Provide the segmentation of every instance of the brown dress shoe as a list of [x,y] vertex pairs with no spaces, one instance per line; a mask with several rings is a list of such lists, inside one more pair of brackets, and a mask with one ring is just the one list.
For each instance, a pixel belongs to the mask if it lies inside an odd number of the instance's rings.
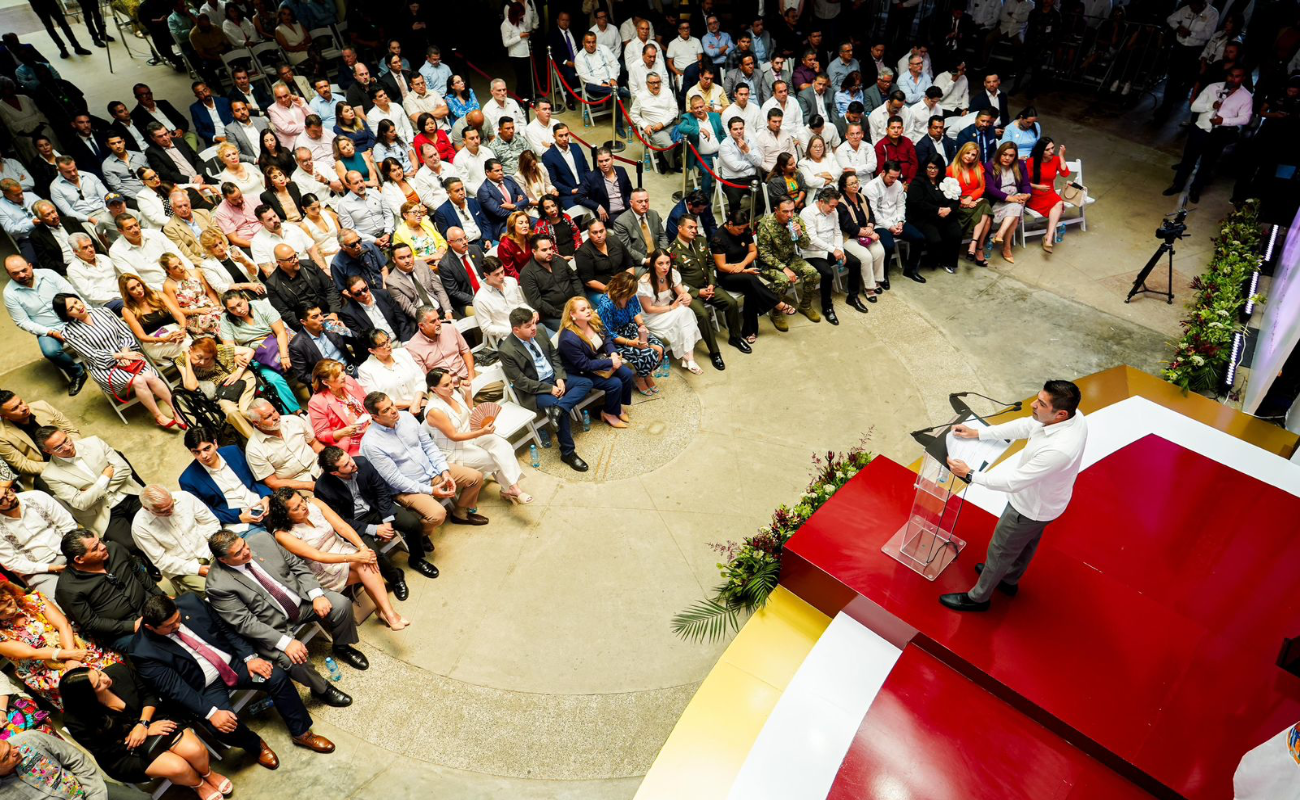
[[280,762],[277,755],[267,744],[263,739],[260,743],[260,751],[258,755],[258,763],[265,768],[272,770],[278,769]]
[[294,737],[292,740],[295,745],[309,749],[319,753],[332,753],[335,749],[335,745],[329,740],[322,736],[318,735],[311,731],[309,731],[298,737]]

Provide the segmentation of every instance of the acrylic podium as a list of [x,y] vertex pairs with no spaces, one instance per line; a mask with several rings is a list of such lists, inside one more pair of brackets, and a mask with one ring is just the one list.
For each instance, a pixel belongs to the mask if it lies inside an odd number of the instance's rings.
[[924,456],[916,482],[916,495],[906,522],[882,548],[883,552],[930,581],[935,580],[967,544],[953,534],[964,501],[958,490],[966,485],[947,468],[946,464],[927,451]]

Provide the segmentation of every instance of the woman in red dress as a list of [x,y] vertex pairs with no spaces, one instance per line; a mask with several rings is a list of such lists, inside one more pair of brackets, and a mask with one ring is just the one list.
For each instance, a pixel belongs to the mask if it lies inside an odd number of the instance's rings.
[[1058,224],[1064,208],[1064,202],[1055,189],[1055,181],[1058,176],[1068,177],[1071,173],[1065,164],[1065,145],[1057,147],[1052,139],[1043,136],[1036,143],[1025,165],[1030,180],[1031,196],[1027,204],[1028,208],[1048,218],[1047,230],[1043,240],[1043,248],[1048,254],[1052,252]]
[[528,242],[532,232],[531,220],[525,211],[515,211],[509,216],[498,247],[497,256],[503,264],[507,275],[518,280],[520,273],[533,256]]

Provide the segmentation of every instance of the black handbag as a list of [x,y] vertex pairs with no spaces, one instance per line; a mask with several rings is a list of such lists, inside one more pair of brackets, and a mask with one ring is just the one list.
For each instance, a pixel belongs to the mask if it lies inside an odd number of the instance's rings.
[[237,403],[247,388],[246,380],[242,379],[228,385],[224,384],[218,384],[214,393],[214,399],[218,401],[226,400],[232,402]]
[[176,729],[170,734],[162,735],[149,735],[141,747],[147,762],[151,764],[162,754],[168,751],[178,743],[183,735],[185,729],[178,724]]

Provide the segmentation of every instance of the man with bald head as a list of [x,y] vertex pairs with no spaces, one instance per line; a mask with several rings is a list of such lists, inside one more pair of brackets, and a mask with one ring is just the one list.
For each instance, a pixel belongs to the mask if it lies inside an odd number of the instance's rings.
[[327,269],[326,263],[317,245],[298,225],[285,226],[277,211],[269,205],[264,204],[256,207],[254,213],[262,228],[254,235],[251,245],[252,260],[265,271],[272,269],[277,258],[274,251],[283,245],[289,246],[293,252],[302,257],[308,257],[323,270]]
[[364,181],[359,172],[354,170],[346,173],[345,182],[348,191],[338,202],[339,223],[342,228],[350,228],[356,231],[365,241],[373,243],[381,249],[388,249],[394,227],[393,215],[378,192],[368,192]]
[[169,196],[169,202],[173,213],[162,229],[164,235],[178,247],[184,255],[197,265],[209,256],[198,240],[206,230],[220,230],[209,211],[193,209],[188,192],[182,189],[173,189]]
[[252,476],[273,489],[287,488],[308,492],[315,492],[315,480],[322,474],[316,456],[325,446],[315,436],[311,425],[306,418],[298,415],[281,415],[269,401],[260,397],[250,403],[244,415],[254,428],[244,451]]
[[458,151],[465,146],[464,138],[467,131],[472,130],[478,131],[481,143],[486,143],[494,137],[494,131],[486,124],[486,118],[481,110],[474,109],[453,124],[450,136],[453,145]]
[[328,276],[318,267],[309,261],[301,261],[289,245],[279,245],[272,251],[276,267],[267,277],[265,281],[268,291],[268,298],[286,325],[296,329],[300,327],[299,312],[302,307],[318,307],[334,320],[338,320],[338,314],[342,307],[342,300],[338,290]]
[[5,258],[4,267],[10,278],[3,290],[4,304],[15,324],[21,329],[37,337],[43,356],[71,378],[68,393],[75,396],[84,385],[87,377],[86,369],[64,351],[62,331],[64,324],[53,311],[53,299],[56,294],[67,293],[75,294],[75,290],[62,276],[48,269],[35,269],[22,255],[13,255]]
[[168,580],[198,594],[203,594],[212,558],[206,539],[221,528],[221,523],[207,506],[192,494],[183,490],[171,491],[159,484],[149,484],[140,493],[140,506],[131,523],[131,537],[149,559]]
[[346,90],[346,101],[353,109],[356,114],[364,119],[367,113],[373,106],[373,96],[375,91],[382,87],[379,82],[372,77],[368,68],[365,64],[359,62],[354,65],[352,70],[353,80]]
[[305,131],[307,117],[310,112],[305,100],[299,95],[292,95],[286,85],[279,84],[273,90],[275,100],[268,112],[271,127],[282,147],[291,149],[298,136]]

